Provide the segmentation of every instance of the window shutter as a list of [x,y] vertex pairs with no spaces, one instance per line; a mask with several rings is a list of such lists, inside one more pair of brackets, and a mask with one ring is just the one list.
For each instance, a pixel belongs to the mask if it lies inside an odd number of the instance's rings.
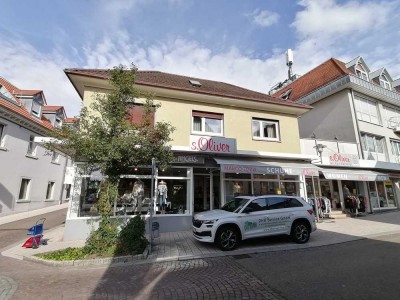
[[223,114],[214,113],[206,112],[196,111],[192,111],[192,116],[207,118],[223,120]]
[[[129,122],[130,122],[137,125],[141,123],[143,119],[144,113],[145,115],[144,106],[140,105],[134,105],[128,109],[128,118]],[[154,111],[152,111],[150,115],[150,122],[152,127],[154,127]]]

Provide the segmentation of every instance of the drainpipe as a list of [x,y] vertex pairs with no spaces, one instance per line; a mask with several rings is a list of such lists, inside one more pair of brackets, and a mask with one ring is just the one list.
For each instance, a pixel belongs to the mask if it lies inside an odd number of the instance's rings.
[[357,115],[355,108],[354,98],[354,94],[353,89],[350,89],[351,93],[351,103],[355,119],[357,131],[356,139],[357,143],[357,148],[359,153],[359,157],[360,157],[365,160],[363,150],[361,146],[361,135],[360,131],[359,126]]

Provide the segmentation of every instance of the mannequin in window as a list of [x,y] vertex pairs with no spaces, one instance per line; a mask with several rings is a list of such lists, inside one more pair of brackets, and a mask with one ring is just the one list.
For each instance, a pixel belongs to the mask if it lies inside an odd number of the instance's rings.
[[238,196],[240,194],[241,188],[240,184],[237,182],[235,182],[233,188],[234,193],[234,197]]
[[161,180],[158,185],[157,189],[158,195],[158,201],[161,212],[163,215],[165,212],[167,195],[168,190],[166,182],[165,182],[162,180]]
[[132,191],[133,205],[137,207],[137,211],[139,214],[141,213],[142,205],[144,194],[144,184],[139,178],[133,185]]

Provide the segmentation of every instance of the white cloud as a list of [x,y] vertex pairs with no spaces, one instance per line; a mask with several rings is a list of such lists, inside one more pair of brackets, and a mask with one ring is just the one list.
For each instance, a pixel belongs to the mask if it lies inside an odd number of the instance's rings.
[[343,4],[339,4],[334,0],[303,0],[298,3],[305,9],[298,12],[292,25],[294,26],[299,34],[304,37],[318,37],[324,39],[331,38],[335,35],[344,35],[355,32],[360,32],[364,33],[377,28],[384,24],[387,17],[392,8],[391,3],[366,2],[350,1]]
[[272,25],[278,22],[280,17],[278,13],[266,10],[255,9],[249,16],[252,18],[253,23],[258,25],[262,27],[267,27]]
[[81,102],[77,94],[71,85],[63,71],[66,66],[73,64],[61,54],[55,51],[50,54],[43,54],[29,44],[18,40],[6,39],[0,36],[0,43],[2,46],[0,53],[0,75],[21,89],[30,89],[43,90],[47,101],[48,105],[63,105],[68,116],[73,116],[79,113]]

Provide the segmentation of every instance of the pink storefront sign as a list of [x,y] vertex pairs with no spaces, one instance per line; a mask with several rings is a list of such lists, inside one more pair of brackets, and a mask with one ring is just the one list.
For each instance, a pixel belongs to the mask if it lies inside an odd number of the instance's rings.
[[226,138],[220,137],[200,136],[190,135],[190,150],[195,151],[209,153],[217,153],[232,154],[236,154],[237,150],[236,149],[236,139]]

